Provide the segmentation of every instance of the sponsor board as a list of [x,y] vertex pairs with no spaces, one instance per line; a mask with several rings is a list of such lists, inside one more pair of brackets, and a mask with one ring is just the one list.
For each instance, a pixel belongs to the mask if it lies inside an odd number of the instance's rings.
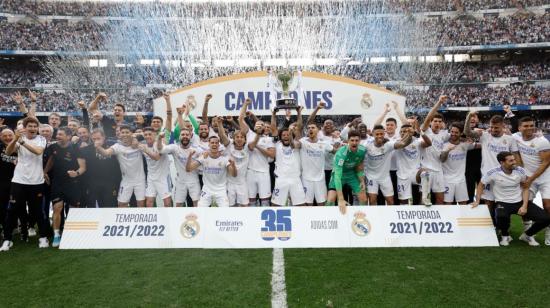
[[66,222],[61,244],[62,249],[167,248],[253,248],[376,247],[454,247],[499,246],[487,207],[483,206],[473,209],[466,206],[435,206],[429,207],[415,206],[376,207],[350,206],[346,215],[341,215],[336,207],[280,207],[220,208],[155,208],[71,209]]

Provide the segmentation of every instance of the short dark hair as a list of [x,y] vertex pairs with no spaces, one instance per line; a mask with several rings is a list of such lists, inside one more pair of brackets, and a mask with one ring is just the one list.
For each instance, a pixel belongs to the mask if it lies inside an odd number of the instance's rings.
[[63,127],[58,128],[58,132],[62,131],[63,132],[68,136],[72,136],[72,131],[69,127],[65,126]]
[[125,110],[125,106],[124,105],[120,103],[116,103],[114,106],[114,107],[118,107],[117,106],[122,108],[123,112],[127,111]]
[[408,124],[404,124],[400,127],[403,128],[412,128],[412,125],[407,123]]
[[432,118],[432,120],[436,118],[443,120],[443,115],[439,113],[435,113]]
[[219,139],[219,137],[215,135],[211,136],[208,138],[209,141],[213,139]]
[[128,125],[120,125],[119,128],[120,131],[125,130],[127,130],[132,131],[131,127]]
[[152,132],[156,132],[153,128],[148,126],[148,127],[143,128],[143,132],[149,131]]
[[163,122],[163,118],[159,116],[154,116],[153,115],[152,120],[160,120],[162,124]]
[[349,131],[348,135],[348,139],[352,139],[350,138],[355,137],[361,138],[360,133],[356,130],[353,130]]
[[514,155],[511,152],[507,151],[503,151],[497,154],[497,159],[499,163],[503,162],[505,161],[507,157],[512,156]]
[[532,117],[526,116],[524,117],[522,117],[519,121],[520,124],[526,122],[535,122],[535,121]]
[[385,123],[386,121],[386,123],[391,122],[395,122],[393,123],[397,124],[397,122],[395,118],[389,117],[391,118],[386,119]]
[[451,128],[454,127],[458,129],[462,132],[463,130],[463,124],[459,122],[454,122],[451,124]]
[[90,133],[95,134],[97,133],[103,136],[104,137],[105,137],[105,133],[103,129],[99,128],[96,128]]
[[499,124],[504,123],[504,118],[502,116],[498,115],[494,115],[490,120],[490,124]]
[[29,123],[33,123],[37,125],[38,127],[40,124],[40,123],[36,118],[32,117],[27,117],[23,119],[22,123],[23,127],[25,127],[26,128]]
[[384,130],[384,127],[382,125],[378,124],[377,126],[376,124],[373,128],[373,132],[375,130],[381,129]]
[[57,116],[58,118],[62,118],[61,117],[58,113],[54,112],[52,113],[48,116],[48,120],[49,119],[54,116]]

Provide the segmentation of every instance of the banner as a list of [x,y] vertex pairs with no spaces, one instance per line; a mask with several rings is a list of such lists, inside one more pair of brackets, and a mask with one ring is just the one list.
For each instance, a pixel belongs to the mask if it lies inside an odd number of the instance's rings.
[[374,207],[360,206],[348,207],[347,215],[341,215],[337,207],[266,207],[230,208],[145,208],[71,209],[65,226],[60,249],[114,249],[137,248],[276,248],[355,247],[455,247],[498,246],[498,242],[487,207],[482,205],[474,209],[467,206],[386,206]]
[[[321,101],[326,102],[326,109],[319,112],[318,116],[335,115],[363,115],[366,123],[370,126],[378,116],[383,113],[385,104],[395,100],[403,110],[405,106],[405,97],[379,86],[340,76],[314,72],[302,72],[302,78],[296,76],[290,86],[291,90],[296,88],[299,80],[300,82],[298,90],[290,91],[289,95],[304,105],[303,115],[309,115]],[[201,116],[205,96],[212,93],[213,97],[208,106],[208,116],[238,116],[241,108],[247,98],[252,100],[249,110],[256,115],[271,115],[271,101],[275,91],[270,90],[274,81],[269,79],[267,72],[259,71],[226,76],[202,81],[175,91],[171,93],[172,108],[180,107],[186,100],[188,95],[194,95],[197,101],[197,105],[193,112],[194,116]],[[163,98],[156,98],[154,102],[154,115],[166,118],[166,104]],[[396,114],[392,111],[389,116],[398,118]],[[177,115],[174,111],[173,115],[175,124]],[[299,93],[304,93],[299,97]]]

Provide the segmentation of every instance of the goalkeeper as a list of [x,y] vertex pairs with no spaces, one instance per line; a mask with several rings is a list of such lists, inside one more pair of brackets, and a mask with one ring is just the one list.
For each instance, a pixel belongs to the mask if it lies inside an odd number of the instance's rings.
[[332,206],[338,197],[338,206],[342,214],[345,214],[347,203],[342,192],[342,188],[346,183],[350,186],[354,194],[358,197],[360,204],[367,204],[364,167],[364,161],[366,150],[364,146],[360,145],[360,134],[356,131],[350,131],[348,137],[348,144],[340,148],[335,155],[329,186],[328,200],[328,204]]

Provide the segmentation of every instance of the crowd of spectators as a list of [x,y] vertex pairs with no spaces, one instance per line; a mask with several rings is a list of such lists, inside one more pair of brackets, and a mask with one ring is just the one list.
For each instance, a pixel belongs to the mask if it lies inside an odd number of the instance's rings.
[[[36,111],[41,112],[75,112],[79,111],[77,103],[79,101],[91,102],[95,97],[96,93],[87,92],[81,93],[74,91],[69,92],[61,91],[51,91],[47,92],[38,93],[38,98],[36,106]],[[152,112],[153,109],[151,95],[137,92],[135,93],[129,93],[126,91],[112,91],[108,101],[101,106],[107,110],[112,110],[115,104],[119,102],[123,102],[128,112]],[[18,112],[17,104],[15,104],[12,97],[15,92],[11,91],[9,92],[0,92],[0,112]],[[30,101],[26,101],[26,105],[30,106]]]
[[[0,12],[4,12],[20,14],[50,15],[87,16],[134,16],[146,12],[154,12],[162,15],[162,11],[157,10],[159,3],[125,3],[93,1],[89,2],[82,1],[76,2],[64,1],[18,0],[2,0],[0,4]],[[530,7],[550,4],[549,0],[425,0],[387,0],[385,1],[366,1],[362,6],[364,10],[397,13],[419,12],[452,11],[460,10],[475,11],[489,9],[496,9]],[[215,13],[222,14],[227,11],[238,11],[239,6],[250,5],[241,3],[225,3],[216,10],[203,3],[160,3],[166,9],[164,13],[176,14],[188,10],[203,11],[207,8]],[[296,3],[278,3],[268,2],[252,4],[260,10],[270,7],[277,10],[295,10]],[[305,3],[301,5],[312,14],[316,14],[323,6],[318,3]],[[334,2],[327,6],[334,9],[342,3]]]
[[[550,41],[550,12],[543,15],[518,15],[502,17],[487,17],[482,19],[466,18],[452,18],[430,19],[421,22],[426,42],[436,42],[440,46],[462,46],[471,45],[525,43],[546,42]],[[0,49],[15,50],[54,50],[58,51],[75,50],[105,50],[102,40],[104,27],[97,24],[92,21],[85,21],[74,23],[47,22],[41,23],[35,21],[29,22],[9,22],[0,20]]]

